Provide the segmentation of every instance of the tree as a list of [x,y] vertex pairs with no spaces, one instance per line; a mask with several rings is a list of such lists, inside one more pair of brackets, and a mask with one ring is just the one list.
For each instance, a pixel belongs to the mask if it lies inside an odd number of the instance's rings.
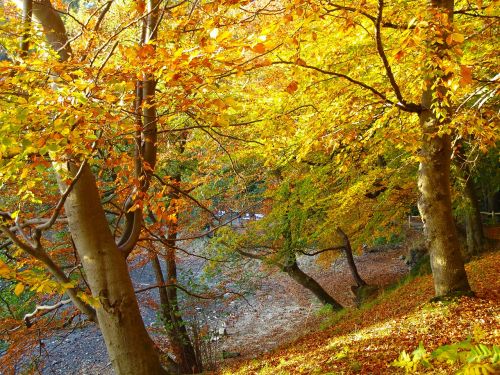
[[[318,233],[312,232],[315,228],[311,223],[323,217],[324,213],[315,201],[318,197],[312,187],[307,177],[305,180],[281,181],[277,191],[271,191],[270,185],[264,193],[267,197],[267,203],[272,209],[261,219],[248,223],[241,229],[234,231],[228,228],[219,230],[218,234],[212,241],[212,248],[217,254],[221,251],[228,256],[233,252],[246,258],[255,259],[277,268],[288,275],[301,286],[307,289],[322,303],[330,306],[335,310],[340,310],[344,307],[330,295],[316,280],[301,269],[298,263],[297,256],[314,256],[331,252],[344,251],[352,274],[357,287],[365,286],[366,282],[360,276],[354,262],[350,241],[344,231],[340,228],[335,229],[336,235],[342,241],[342,245],[331,245],[331,241],[338,240],[329,238],[326,243],[324,237],[318,237]],[[328,244],[323,248],[319,248],[320,244]],[[272,193],[273,201],[269,202]]]
[[428,9],[429,21],[431,33],[429,43],[429,56],[426,62],[427,68],[426,86],[422,96],[422,109],[419,114],[420,124],[423,130],[422,155],[419,170],[418,185],[421,196],[418,205],[425,227],[426,234],[430,249],[430,255],[436,295],[442,296],[459,292],[469,292],[470,288],[465,271],[463,260],[461,256],[456,228],[452,214],[450,187],[450,167],[452,150],[450,134],[442,134],[440,128],[451,121],[451,105],[447,87],[445,86],[446,74],[444,69],[452,56],[451,46],[453,42],[453,23],[454,0],[445,0],[431,1]]
[[[41,246],[41,237],[42,231],[50,228],[57,219],[63,205],[67,218],[72,239],[81,261],[93,296],[97,300],[95,314],[105,341],[112,364],[117,374],[166,374],[160,363],[159,356],[143,324],[126,262],[126,257],[133,247],[140,231],[140,209],[133,212],[133,223],[125,231],[121,241],[117,246],[109,228],[95,179],[88,161],[84,155],[80,155],[76,152],[67,152],[61,161],[54,161],[54,168],[56,172],[61,193],[61,197],[51,218],[46,222],[36,228],[33,245],[28,238],[20,239],[7,227],[12,225],[13,217],[7,213],[3,214],[5,220],[1,230],[14,241],[18,246],[44,263],[60,282],[70,283],[64,274],[58,276],[59,272]],[[33,3],[33,16],[41,23],[48,41],[51,46],[58,55],[61,64],[70,59],[71,53],[70,43],[63,23],[59,14],[48,0]],[[142,158],[153,170],[155,157],[156,110],[153,103],[154,93],[154,80],[150,76],[139,82],[139,100],[146,102],[144,114],[145,124],[142,128],[142,133],[145,138],[143,145],[139,146],[138,158]],[[145,24],[144,42],[154,40],[159,21],[158,3],[149,1],[147,20]],[[93,311],[81,303],[81,298],[69,288],[67,292],[80,309],[94,319]],[[144,178],[142,188],[147,190],[147,173],[143,174],[141,166],[138,171]],[[129,204],[127,210],[133,205]]]
[[[391,143],[406,151],[403,163],[419,162],[418,186],[420,193],[419,205],[429,243],[437,296],[470,291],[458,245],[458,241],[452,214],[450,190],[450,164],[453,153],[451,138],[468,132],[479,133],[480,121],[462,122],[463,106],[457,104],[458,98],[470,95],[471,67],[460,63],[464,38],[452,21],[454,12],[461,17],[465,29],[478,30],[483,19],[465,5],[462,9],[454,10],[452,2],[434,2],[417,9],[404,8],[405,4],[387,3],[381,0],[356,6],[329,2],[296,2],[288,8],[283,17],[288,26],[279,30],[279,40],[273,41],[277,46],[281,40],[290,41],[289,48],[281,48],[272,56],[266,56],[260,63],[274,73],[283,75],[288,85],[281,84],[283,92],[287,92],[303,114],[303,119],[298,112],[288,129],[297,129],[282,147],[287,162],[295,157],[312,165],[325,166],[325,161],[334,160],[342,175],[354,172],[348,170],[355,165],[364,168],[358,175],[368,174],[367,163],[356,162],[356,157],[373,159],[388,152]],[[474,141],[491,145],[491,125],[489,121],[482,136]],[[476,56],[466,55],[480,65],[481,59],[489,65],[490,51]],[[326,152],[321,158],[311,158],[313,149],[323,147]],[[359,188],[358,182],[367,178],[361,177],[337,197]],[[396,192],[406,181],[390,183]],[[278,123],[274,128],[278,140],[283,128]],[[484,36],[478,31],[479,38],[468,43],[481,43]],[[394,173],[390,179],[395,182],[400,175]],[[272,50],[272,41],[268,40],[268,49]],[[394,55],[388,55],[389,50],[395,51]],[[272,159],[281,153],[275,152]],[[280,70],[276,67],[289,67]]]

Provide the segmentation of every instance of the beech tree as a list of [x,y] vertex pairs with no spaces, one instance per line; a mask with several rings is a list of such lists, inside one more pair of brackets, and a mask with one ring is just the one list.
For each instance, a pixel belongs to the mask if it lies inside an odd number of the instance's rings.
[[[219,32],[218,25],[227,22],[228,27],[238,28],[237,18],[223,17],[226,10],[231,12],[240,5],[231,1],[220,8],[215,4],[199,6],[187,3],[145,2],[117,4],[108,2],[74,13],[54,8],[49,0],[24,4],[24,23],[19,23],[13,8],[8,8],[10,18],[2,29],[2,37],[9,59],[2,67],[7,77],[1,81],[5,93],[2,97],[2,194],[9,198],[2,202],[2,233],[7,245],[25,251],[32,271],[25,271],[23,263],[16,258],[7,265],[2,263],[2,276],[17,281],[16,294],[20,294],[27,288],[54,296],[53,292],[66,293],[82,313],[99,323],[116,373],[151,374],[164,373],[159,357],[142,321],[125,260],[133,251],[143,228],[143,207],[152,208],[161,222],[171,214],[152,201],[148,193],[156,163],[159,138],[158,123],[163,126],[161,134],[170,132],[169,126],[178,127],[174,117],[188,117],[195,123],[190,129],[198,129],[222,149],[219,138],[225,135],[215,129],[240,118],[234,101],[220,99],[211,74],[225,74],[226,60],[241,61],[241,49],[256,43],[243,39],[233,40],[228,32]],[[176,304],[175,273],[170,269],[167,281],[168,298]],[[170,224],[171,235],[166,250],[172,255],[177,230]],[[188,362],[194,358],[179,359],[183,371],[196,369],[197,364]],[[60,249],[54,241],[53,232],[68,241]],[[31,12],[44,31],[40,34],[31,23]],[[69,275],[64,272],[69,258],[73,267]],[[76,278],[73,269],[81,269],[82,279]],[[18,47],[17,35],[22,37],[22,49]],[[166,18],[172,21],[167,25],[160,21]],[[67,223],[70,235],[64,235]],[[179,329],[186,330],[179,321]]]
[[[187,356],[177,359],[184,371],[201,369],[186,341],[187,333],[178,314],[175,254],[179,242],[207,233],[181,235],[226,207],[244,214],[252,205],[265,208],[265,218],[249,226],[244,233],[231,233],[219,222],[221,239],[232,252],[269,261],[337,309],[342,307],[297,266],[297,254],[351,248],[344,236],[348,233],[355,247],[393,227],[419,196],[418,204],[429,244],[436,296],[470,292],[455,228],[450,189],[450,165],[460,156],[459,141],[466,140],[483,153],[494,147],[498,139],[496,106],[482,106],[497,91],[483,88],[498,82],[497,46],[490,30],[495,27],[494,1],[472,4],[464,1],[436,0],[420,4],[379,0],[358,3],[302,0],[273,2],[259,1],[166,2],[159,0],[97,3],[75,9],[43,0],[22,2],[22,15],[9,3],[3,7],[0,23],[1,72],[0,111],[1,242],[0,276],[12,282],[14,294],[39,291],[56,309],[70,302],[55,295],[66,295],[81,312],[100,325],[115,371],[120,374],[153,374],[166,372],[143,324],[127,267],[127,259],[134,255],[152,258],[166,319],[175,324],[169,336]],[[162,239],[163,250],[151,246],[149,255],[139,253],[136,244],[151,240],[149,229]],[[158,169],[189,158],[195,167],[183,172]],[[181,195],[204,214],[181,212]],[[165,279],[157,255],[163,253],[170,265]],[[364,284],[355,267],[351,267],[357,286]],[[145,230],[143,215],[157,221]],[[180,134],[182,153],[170,135]]]
[[[65,291],[82,312],[86,313],[90,319],[97,321],[103,335],[113,367],[118,374],[167,374],[160,363],[159,355],[143,324],[125,259],[139,237],[142,211],[138,209],[127,215],[127,223],[121,239],[116,243],[107,221],[94,175],[87,155],[74,150],[64,151],[52,156],[61,195],[50,218],[38,225],[31,236],[24,233],[25,223],[20,224],[18,217],[7,212],[3,212],[2,232],[18,246],[44,264],[57,279],[67,285]],[[95,310],[86,303],[68,278],[52,260],[44,248],[42,241],[42,233],[51,228],[58,219],[63,206],[71,235],[93,297]],[[149,171],[154,170],[156,147],[156,109],[153,103],[155,82],[154,77],[145,75],[137,83],[136,108],[140,134],[137,146],[137,178],[143,179],[135,194],[148,189]],[[34,19],[41,23],[48,41],[62,65],[71,58],[71,45],[60,15],[48,0],[37,2],[27,2],[23,3],[25,33],[29,33],[32,13]],[[149,2],[141,43],[154,42],[159,24],[159,2]],[[125,206],[127,212],[134,205],[135,196],[131,195]],[[28,38],[23,37],[23,50],[26,55],[29,51],[24,45]],[[60,114],[54,114],[63,127],[70,127],[60,120]],[[108,7],[101,14],[101,20],[105,15]],[[145,171],[142,165],[147,165],[149,169]],[[63,75],[69,76],[67,72],[62,71]]]
[[[482,33],[480,25],[494,23],[494,16],[478,15],[485,9],[491,13],[491,3],[480,9],[462,2],[457,10],[452,2],[432,2],[410,9],[403,4],[380,0],[356,5],[343,4],[330,1],[310,2],[293,2],[280,15],[286,25],[276,26],[276,39],[271,38],[266,41],[264,50],[272,52],[259,60],[264,76],[280,76],[283,81],[270,83],[281,93],[279,103],[274,107],[279,121],[271,122],[273,130],[261,129],[274,142],[268,158],[292,166],[295,159],[320,168],[330,161],[337,170],[338,180],[353,174],[352,168],[364,168],[355,181],[336,195],[332,202],[342,202],[344,210],[353,212],[358,202],[346,200],[348,196],[374,195],[367,185],[361,191],[360,181],[368,181],[377,158],[391,152],[391,147],[402,149],[403,165],[418,162],[419,206],[430,250],[436,296],[470,292],[453,218],[450,190],[450,164],[455,151],[451,139],[467,133],[478,134],[475,142],[490,147],[496,137],[490,120],[475,116],[466,123],[462,100],[476,90],[471,85],[473,68],[467,62],[475,61],[478,75],[491,77],[491,72],[480,71],[479,65],[490,66],[492,57],[488,46],[482,52],[479,45],[488,36]],[[407,177],[395,183],[401,174],[391,173],[392,178],[378,176],[370,180],[374,191],[379,184],[378,196],[385,197],[408,189]],[[284,128],[279,111],[286,106],[299,109]],[[465,41],[465,30],[479,30],[469,41]],[[373,164],[358,161],[357,155]],[[453,22],[454,17],[460,17],[460,23]],[[338,217],[338,211],[334,211],[331,218]],[[255,71],[248,69],[249,77]]]

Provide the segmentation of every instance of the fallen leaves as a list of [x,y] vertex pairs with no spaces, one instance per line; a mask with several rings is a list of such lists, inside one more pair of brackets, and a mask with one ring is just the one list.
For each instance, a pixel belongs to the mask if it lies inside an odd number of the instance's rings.
[[[432,279],[430,275],[417,278],[380,298],[373,306],[355,310],[348,310],[344,317],[336,324],[328,329],[305,336],[289,346],[275,351],[249,363],[244,363],[225,374],[265,374],[278,373],[295,374],[342,373],[346,374],[363,373],[393,373],[398,370],[390,366],[391,362],[398,359],[402,351],[412,353],[421,341],[426,349],[430,352],[441,346],[464,341],[469,336],[480,338],[481,342],[487,345],[498,345],[500,341],[497,329],[500,325],[499,290],[500,253],[491,253],[468,264],[467,271],[476,297],[463,297],[455,301],[431,303],[427,302],[433,294]],[[427,373],[444,374],[453,372],[459,369],[460,365],[437,362],[431,369],[419,369]]]

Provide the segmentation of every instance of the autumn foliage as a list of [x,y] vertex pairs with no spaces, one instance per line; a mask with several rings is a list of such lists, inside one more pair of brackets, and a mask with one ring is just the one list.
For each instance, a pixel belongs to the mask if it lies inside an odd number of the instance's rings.
[[[317,255],[325,270],[346,248],[355,252],[381,241],[399,237],[418,210],[425,231],[433,275],[413,280],[368,309],[344,312],[335,328],[338,341],[328,331],[262,363],[237,370],[254,372],[267,366],[293,372],[349,371],[380,372],[404,349],[409,354],[421,341],[430,352],[441,344],[463,340],[479,320],[486,326],[475,334],[488,344],[495,344],[492,313],[498,300],[493,288],[495,253],[464,267],[464,262],[487,248],[479,204],[493,210],[498,192],[498,1],[439,0],[417,3],[395,0],[344,1],[164,1],[160,0],[73,2],[64,0],[2,1],[0,5],[0,287],[2,358],[8,373],[33,349],[41,336],[63,326],[98,320],[116,373],[167,373],[166,366],[175,364],[185,372],[202,370],[200,357],[194,367],[179,360],[179,349],[170,362],[156,353],[141,316],[128,265],[155,264],[157,285],[147,286],[162,291],[164,329],[171,341],[189,342],[177,293],[207,300],[234,292],[246,258],[262,261],[262,269],[282,270],[338,310],[344,308],[298,267],[298,257]],[[204,277],[184,282],[176,263],[180,251],[203,262]],[[434,294],[439,297],[477,293],[451,304],[422,304]],[[196,240],[205,241],[200,255],[190,252]],[[352,332],[353,325],[365,330],[362,337]],[[456,224],[466,232],[465,247]],[[480,277],[476,265],[489,272]]]

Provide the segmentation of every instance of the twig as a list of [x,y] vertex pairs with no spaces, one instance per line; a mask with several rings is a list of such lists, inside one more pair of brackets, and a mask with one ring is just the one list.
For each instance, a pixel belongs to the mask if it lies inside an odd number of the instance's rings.
[[30,328],[33,324],[30,319],[35,316],[38,312],[43,311],[41,315],[44,315],[51,311],[59,308],[64,305],[71,303],[71,299],[67,299],[61,301],[54,305],[37,305],[34,311],[31,313],[26,314],[23,319],[27,327]]

